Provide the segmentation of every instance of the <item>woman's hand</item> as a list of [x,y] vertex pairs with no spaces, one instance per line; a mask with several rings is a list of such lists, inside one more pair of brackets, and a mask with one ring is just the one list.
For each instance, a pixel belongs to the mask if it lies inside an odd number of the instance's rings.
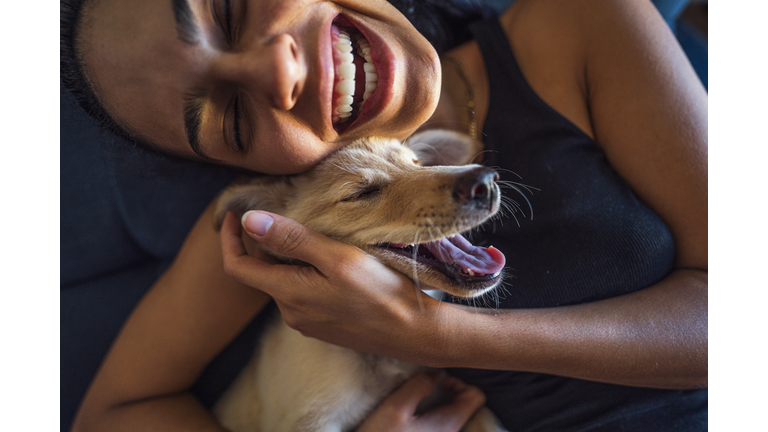
[[707,366],[707,272],[687,269],[677,270],[655,285],[631,294],[596,302],[566,307],[493,311],[442,303],[425,295],[421,296],[424,308],[420,308],[413,283],[403,275],[385,266],[356,248],[327,238],[290,219],[262,212],[253,212],[245,222],[246,230],[254,239],[275,251],[315,265],[310,267],[266,263],[248,255],[243,245],[239,222],[233,214],[227,215],[221,233],[223,255],[226,272],[237,280],[267,293],[277,302],[288,325],[309,336],[354,349],[433,367],[468,367],[545,373],[617,384],[663,388],[692,388],[706,386]]
[[[258,242],[276,252],[309,263],[314,267],[268,263],[249,255],[241,237],[240,221],[232,214],[227,214],[221,229],[222,250],[226,272],[237,280],[267,293],[276,301],[287,324],[305,335],[357,350],[384,355],[419,364],[433,365],[426,355],[433,356],[442,339],[437,333],[442,327],[437,320],[440,302],[418,291],[410,279],[386,266],[353,246],[330,239],[282,216],[259,211],[248,213],[243,224],[247,233]],[[419,297],[424,304],[420,308]]]
[[[398,432],[433,431],[440,432],[459,431],[471,417],[485,402],[485,395],[476,387],[469,386],[454,377],[446,375],[442,380],[437,376],[422,374],[416,374],[410,378],[397,390],[390,395],[366,420],[359,428],[358,432],[394,431]],[[431,409],[418,415],[414,414],[419,403],[439,386],[454,395],[453,399],[448,403]]]

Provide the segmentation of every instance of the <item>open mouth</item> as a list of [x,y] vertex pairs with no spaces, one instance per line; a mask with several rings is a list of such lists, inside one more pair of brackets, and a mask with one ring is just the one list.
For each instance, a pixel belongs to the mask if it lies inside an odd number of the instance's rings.
[[332,101],[332,125],[339,134],[351,125],[363,109],[365,103],[377,88],[378,80],[378,73],[371,55],[370,43],[363,37],[362,33],[347,20],[340,16],[334,21],[331,27],[331,36],[335,74]]
[[382,249],[408,257],[428,266],[435,270],[440,272],[462,285],[469,283],[491,281],[499,277],[502,269],[505,264],[505,257],[502,252],[492,246],[487,248],[474,246],[461,235],[457,234],[450,237],[435,241],[417,244],[410,244],[394,243],[377,245]]

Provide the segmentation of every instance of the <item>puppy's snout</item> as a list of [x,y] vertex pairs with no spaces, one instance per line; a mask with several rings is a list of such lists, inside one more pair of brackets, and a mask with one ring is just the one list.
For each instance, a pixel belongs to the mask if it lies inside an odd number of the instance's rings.
[[485,206],[490,204],[496,189],[494,185],[499,179],[499,175],[495,170],[485,167],[478,167],[459,175],[456,181],[454,191],[454,198],[461,203],[472,203]]

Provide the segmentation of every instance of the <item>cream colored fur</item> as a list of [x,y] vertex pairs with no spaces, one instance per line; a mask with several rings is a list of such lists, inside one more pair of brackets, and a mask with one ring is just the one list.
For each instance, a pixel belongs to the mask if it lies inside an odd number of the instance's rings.
[[[473,143],[467,136],[444,131],[430,131],[413,137],[404,145],[396,140],[371,138],[358,141],[330,156],[311,171],[297,176],[260,178],[225,190],[218,201],[217,218],[219,223],[227,211],[243,212],[254,209],[269,211],[292,218],[325,235],[354,245],[418,282],[420,287],[437,289],[462,297],[478,296],[499,285],[500,277],[487,283],[458,284],[442,273],[402,255],[389,252],[377,246],[383,243],[420,243],[435,240],[474,228],[495,214],[499,206],[498,185],[493,204],[487,209],[468,209],[452,197],[457,176],[478,166],[431,166],[466,163],[472,155]],[[392,359],[353,351],[303,336],[290,328],[279,317],[263,337],[255,356],[215,407],[214,412],[224,426],[236,432],[325,431],[341,432],[354,428],[391,392],[421,367]],[[482,408],[467,426],[465,431],[504,431],[487,408]]]

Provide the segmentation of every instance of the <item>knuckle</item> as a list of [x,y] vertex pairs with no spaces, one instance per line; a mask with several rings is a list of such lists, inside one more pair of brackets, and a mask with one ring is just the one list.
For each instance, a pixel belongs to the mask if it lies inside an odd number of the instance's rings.
[[277,246],[280,252],[289,256],[294,252],[299,249],[308,241],[308,237],[302,228],[297,226],[290,226],[281,233],[281,237]]

